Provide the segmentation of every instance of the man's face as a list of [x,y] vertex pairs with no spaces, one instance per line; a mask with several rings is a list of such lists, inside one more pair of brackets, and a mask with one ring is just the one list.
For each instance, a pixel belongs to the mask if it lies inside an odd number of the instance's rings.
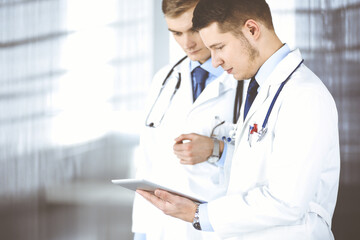
[[200,34],[206,47],[210,49],[212,58],[212,63],[214,67],[221,66],[224,70],[233,75],[235,79],[240,80],[248,79],[254,76],[258,68],[256,65],[255,60],[259,53],[250,43],[246,37],[242,34],[239,34],[236,36],[230,32],[222,33],[219,28],[217,23],[212,23],[207,27],[200,30]]
[[168,27],[169,31],[171,31],[174,37],[177,42],[182,48],[191,60],[196,61],[203,63],[210,58],[210,52],[205,46],[201,38],[199,33],[195,31],[192,31],[192,21],[194,8],[192,8],[175,18],[165,17]]

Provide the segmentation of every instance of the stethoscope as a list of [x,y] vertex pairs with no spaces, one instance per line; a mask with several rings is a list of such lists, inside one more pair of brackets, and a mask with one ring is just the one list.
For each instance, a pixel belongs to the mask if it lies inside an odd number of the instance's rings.
[[180,87],[181,81],[181,74],[182,73],[178,72],[178,78],[177,83],[173,92],[170,98],[169,102],[160,119],[156,125],[154,122],[152,122],[148,123],[149,116],[150,116],[153,110],[153,109],[157,102],[169,78],[172,74],[175,68],[176,67],[188,57],[186,56],[185,56],[176,63],[170,70],[165,78],[163,82],[160,90],[157,97],[154,102],[146,118],[145,122],[145,126],[153,128],[159,127],[171,103],[173,98],[177,91]]
[[[165,78],[163,82],[160,90],[147,116],[145,121],[145,125],[146,127],[155,128],[161,125],[161,123],[163,119],[171,104],[173,98],[176,93],[180,87],[181,83],[181,74],[182,73],[178,72],[177,83],[171,96],[168,104],[160,118],[158,122],[157,123],[151,122],[149,124],[149,117],[152,113],[153,109],[157,102],[170,77],[173,73],[175,68],[184,61],[187,57],[188,56],[186,56],[181,59],[175,64],[173,66],[168,73]],[[233,123],[236,123],[239,116],[240,111],[239,109],[241,105],[242,101],[243,82],[239,80],[237,87],[234,105]]]
[[[253,134],[256,133],[258,136],[257,142],[261,141],[267,132],[267,123],[273,108],[278,97],[284,86],[288,81],[293,74],[301,65],[304,61],[303,59],[298,65],[286,79],[286,80],[282,82],[275,95],[270,105],[262,125],[262,127],[259,132],[257,128],[257,123],[252,126],[250,126],[248,136],[248,141],[251,147],[251,139]],[[228,136],[223,136],[222,139],[223,141],[232,144],[236,143],[235,142],[235,138],[237,130],[237,126],[235,126],[235,128],[231,130],[230,131]],[[213,135],[215,129],[225,123],[225,121],[222,121],[213,128],[211,135]]]

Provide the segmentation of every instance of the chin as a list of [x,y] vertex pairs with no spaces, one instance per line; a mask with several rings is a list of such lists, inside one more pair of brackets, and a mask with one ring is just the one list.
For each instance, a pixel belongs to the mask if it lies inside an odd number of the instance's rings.
[[197,59],[199,58],[197,56],[192,54],[186,53],[189,59],[193,61],[199,61]]
[[187,54],[189,58],[193,61],[205,62],[206,61],[211,57],[209,56],[207,56],[200,52],[199,53],[193,54]]
[[245,76],[237,74],[233,74],[234,79],[238,80],[239,81],[247,79]]
[[233,73],[232,74],[234,78],[234,79],[239,80],[241,80],[241,76],[237,75],[239,74]]
[[193,61],[199,61],[197,57],[193,55],[189,54],[187,54],[188,58]]

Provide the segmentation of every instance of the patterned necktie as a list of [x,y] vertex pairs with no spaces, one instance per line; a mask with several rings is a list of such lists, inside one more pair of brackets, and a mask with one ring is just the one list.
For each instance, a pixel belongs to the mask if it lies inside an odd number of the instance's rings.
[[195,101],[205,87],[205,82],[208,77],[209,73],[205,70],[198,66],[192,72],[192,77],[195,82],[195,85],[193,93],[193,100]]
[[250,108],[257,94],[257,90],[259,86],[256,80],[255,81],[255,77],[253,77],[250,82],[249,85],[247,92],[247,94],[244,111],[244,121]]

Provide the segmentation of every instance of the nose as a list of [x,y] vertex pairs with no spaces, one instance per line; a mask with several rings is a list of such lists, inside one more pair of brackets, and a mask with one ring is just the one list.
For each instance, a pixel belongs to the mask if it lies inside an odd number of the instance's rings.
[[216,68],[222,65],[224,62],[218,55],[213,52],[215,51],[211,51],[212,63],[213,67]]
[[196,46],[196,42],[193,39],[192,35],[190,34],[185,34],[184,43],[185,48],[189,50],[195,47]]

